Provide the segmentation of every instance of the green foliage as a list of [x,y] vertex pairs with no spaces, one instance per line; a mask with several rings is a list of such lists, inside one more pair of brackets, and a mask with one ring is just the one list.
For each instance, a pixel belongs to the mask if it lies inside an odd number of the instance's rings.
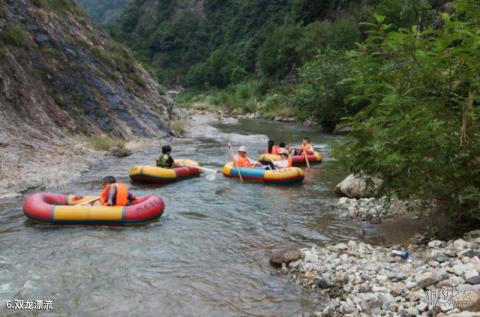
[[432,1],[428,0],[380,0],[378,4],[376,5],[374,10],[376,14],[381,15],[386,17],[385,22],[391,24],[393,28],[397,29],[400,28],[408,28],[414,25],[418,25],[422,27],[427,26],[432,24],[437,16],[436,12],[432,6]]
[[380,176],[384,181],[383,189],[387,192],[393,192],[402,198],[434,199],[443,207],[451,211],[453,216],[468,216],[479,220],[480,186],[480,146],[478,139],[480,135],[479,116],[480,94],[480,25],[473,21],[443,15],[443,27],[439,29],[427,28],[423,32],[414,27],[393,32],[389,26],[383,23],[385,17],[377,16],[375,22],[368,24],[368,39],[351,55],[353,85],[352,100],[369,103],[367,107],[354,117],[351,123],[353,130],[351,139],[335,151],[338,158],[354,172]]
[[0,37],[5,43],[16,46],[21,47],[27,47],[30,41],[30,37],[29,33],[25,30],[23,26],[19,24],[7,24],[4,29],[0,31]]
[[32,2],[37,6],[43,9],[51,11],[59,11],[59,12],[71,9],[72,7],[71,3],[69,1],[65,0],[33,0]]
[[123,148],[125,145],[125,140],[113,139],[108,136],[100,135],[95,135],[90,137],[89,137],[87,141],[90,147],[98,151],[107,151],[115,147]]
[[78,4],[82,6],[88,14],[96,23],[100,24],[104,24],[118,17],[127,6],[129,1],[130,0],[75,0]]
[[297,114],[302,120],[309,119],[313,119],[322,125],[322,127],[328,131],[332,131],[340,121],[342,117],[355,114],[359,109],[358,103],[348,102],[347,97],[351,92],[351,82],[346,79],[351,75],[348,63],[342,52],[331,49],[327,49],[322,53],[318,54],[313,60],[305,64],[301,70],[301,74],[304,80],[296,89],[291,98],[293,103],[297,109]]

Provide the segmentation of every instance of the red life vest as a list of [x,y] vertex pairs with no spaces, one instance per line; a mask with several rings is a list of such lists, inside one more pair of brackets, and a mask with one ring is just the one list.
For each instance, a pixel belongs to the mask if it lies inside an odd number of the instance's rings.
[[[128,188],[126,184],[120,183],[116,183],[116,199],[115,206],[126,206],[128,203]],[[106,206],[108,202],[109,192],[113,184],[107,184],[103,189],[100,195],[100,200],[103,206]]]

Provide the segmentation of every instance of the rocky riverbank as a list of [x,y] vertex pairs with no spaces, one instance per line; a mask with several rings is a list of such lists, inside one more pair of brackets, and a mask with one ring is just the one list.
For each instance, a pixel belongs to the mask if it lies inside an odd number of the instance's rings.
[[392,249],[374,246],[360,242],[352,241],[331,246],[306,248],[299,250],[290,250],[286,253],[273,256],[271,264],[283,265],[283,271],[291,275],[296,282],[307,288],[328,296],[330,300],[322,312],[318,312],[317,316],[480,316],[480,274],[480,229],[464,235],[463,239],[444,241],[434,240],[424,246],[410,247],[411,256],[404,258],[392,254]]

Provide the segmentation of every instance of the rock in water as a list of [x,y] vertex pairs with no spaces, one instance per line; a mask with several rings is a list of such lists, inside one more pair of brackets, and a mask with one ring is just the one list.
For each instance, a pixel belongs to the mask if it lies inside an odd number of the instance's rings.
[[358,176],[351,174],[341,182],[335,187],[335,191],[338,195],[345,196],[351,198],[361,198],[366,197],[373,196],[380,186],[381,186],[382,182],[380,179],[374,177],[362,176]]
[[287,265],[292,262],[301,259],[302,255],[300,249],[296,248],[292,249],[290,249],[279,252],[273,255],[270,260],[270,264],[275,267],[282,267],[282,263],[288,264]]
[[132,153],[131,151],[123,147],[115,147],[110,150],[111,155],[118,157],[126,157],[131,155]]

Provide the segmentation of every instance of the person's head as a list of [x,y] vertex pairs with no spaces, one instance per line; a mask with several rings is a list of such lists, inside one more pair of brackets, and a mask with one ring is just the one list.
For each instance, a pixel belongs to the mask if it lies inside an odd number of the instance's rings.
[[273,140],[269,140],[268,142],[268,146],[271,147],[272,147],[276,144],[275,143]]
[[285,143],[282,142],[278,145],[282,148],[286,147]]
[[309,144],[310,143],[310,139],[308,137],[304,137],[303,140],[303,144]]
[[170,146],[168,145],[166,145],[162,147],[162,154],[170,154],[172,150]]
[[237,153],[241,156],[243,157],[247,155],[247,151],[245,145],[244,147],[243,145],[239,147]]
[[106,186],[107,185],[116,183],[116,181],[115,177],[111,176],[107,176],[103,178],[103,186]]
[[288,158],[288,154],[289,155],[287,151],[284,151],[280,153],[281,158],[283,159]]

